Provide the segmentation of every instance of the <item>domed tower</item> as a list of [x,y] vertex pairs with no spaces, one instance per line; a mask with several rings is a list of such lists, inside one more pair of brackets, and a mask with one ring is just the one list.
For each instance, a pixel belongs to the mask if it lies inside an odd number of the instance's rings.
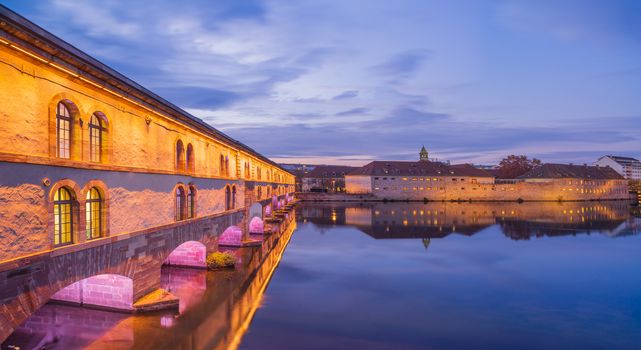
[[420,151],[419,156],[420,161],[429,161],[428,152],[424,146],[425,145],[423,145]]

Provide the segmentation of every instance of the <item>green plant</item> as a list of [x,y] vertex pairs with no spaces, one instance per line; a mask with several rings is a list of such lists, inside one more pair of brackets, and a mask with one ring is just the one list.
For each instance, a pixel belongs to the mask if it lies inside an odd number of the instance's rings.
[[235,255],[230,252],[215,252],[208,255],[206,260],[208,268],[212,269],[225,268],[233,267],[235,265],[236,259]]

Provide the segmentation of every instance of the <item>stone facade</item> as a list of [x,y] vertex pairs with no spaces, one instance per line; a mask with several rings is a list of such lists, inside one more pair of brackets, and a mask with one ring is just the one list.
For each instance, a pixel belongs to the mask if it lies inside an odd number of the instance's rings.
[[[612,171],[608,171],[606,175],[595,175],[591,173],[582,177],[578,168],[575,176],[569,173],[557,177],[553,175],[542,177],[525,175],[520,179],[499,180],[480,170],[470,174],[467,169],[455,166],[430,167],[420,168],[428,163],[422,160],[417,167],[406,166],[400,171],[395,171],[394,162],[379,162],[366,171],[357,171],[346,175],[346,191],[351,194],[368,194],[379,200],[448,201],[455,200],[470,201],[508,201],[525,200],[529,201],[590,200],[604,200],[629,199],[627,181]],[[584,167],[559,165],[559,167]],[[585,167],[593,170],[597,167]]]

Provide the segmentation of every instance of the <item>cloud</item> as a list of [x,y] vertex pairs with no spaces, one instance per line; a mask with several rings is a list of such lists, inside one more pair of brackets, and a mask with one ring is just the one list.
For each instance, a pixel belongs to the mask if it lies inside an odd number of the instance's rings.
[[371,111],[367,108],[359,107],[361,108],[355,108],[348,110],[336,113],[335,115],[337,116],[341,116],[360,115],[365,115],[369,113]]
[[415,73],[419,70],[428,57],[427,51],[411,51],[401,53],[393,56],[384,62],[372,67],[372,71],[382,75],[396,77],[405,77]]
[[54,0],[34,2],[8,0],[3,3],[163,97],[271,157],[355,159],[415,159],[418,147],[424,143],[436,157],[461,161],[492,162],[509,153],[523,153],[554,161],[585,162],[596,153],[611,152],[639,157],[641,107],[639,74],[641,21],[638,1],[575,1],[515,1],[454,3],[408,0],[401,3],[358,0],[340,2],[232,0],[156,1],[152,7],[145,1]]
[[333,97],[332,100],[335,100],[333,101],[348,99],[357,97],[359,93],[355,90],[347,90],[349,91],[345,91],[342,93]]

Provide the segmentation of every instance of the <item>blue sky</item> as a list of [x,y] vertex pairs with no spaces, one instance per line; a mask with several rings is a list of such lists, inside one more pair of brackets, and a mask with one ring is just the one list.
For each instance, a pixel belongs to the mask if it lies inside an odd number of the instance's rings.
[[641,156],[641,1],[580,0],[572,1],[521,1],[337,0],[261,1],[247,0],[147,1],[88,0],[0,1],[3,4],[197,116],[277,161],[349,164],[362,164],[374,159],[416,159],[423,143],[436,159],[491,164],[512,153],[531,155],[549,162],[592,162],[602,154]]

